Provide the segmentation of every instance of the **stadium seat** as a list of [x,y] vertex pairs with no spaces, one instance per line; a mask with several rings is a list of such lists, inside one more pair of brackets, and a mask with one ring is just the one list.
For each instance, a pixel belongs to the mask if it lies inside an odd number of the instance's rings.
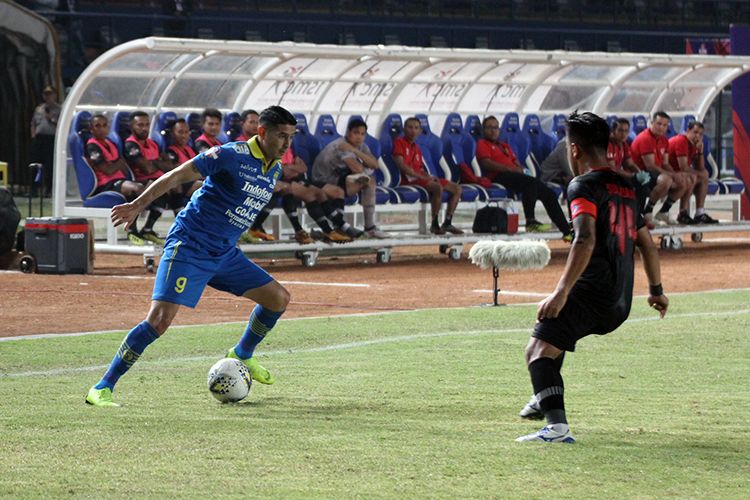
[[165,151],[171,145],[172,141],[169,131],[174,123],[177,119],[176,113],[169,111],[163,112],[157,115],[155,122],[152,128],[150,137],[158,144],[161,151]]
[[606,121],[608,125],[610,131],[612,131],[615,123],[617,121],[618,117],[617,115],[609,115],[606,117]]
[[[425,163],[430,174],[439,178],[446,178],[451,181],[451,173],[445,162],[441,162],[443,155],[443,145],[441,139],[431,131],[427,116],[423,114],[417,114],[416,117],[420,122],[422,129],[422,134],[417,138],[417,142],[422,150]],[[479,192],[474,185],[466,184],[462,190],[461,201],[475,201],[479,196]],[[447,201],[450,197],[449,193],[443,192],[443,201]]]
[[529,152],[529,140],[526,135],[522,133],[518,114],[514,112],[510,112],[505,115],[500,125],[500,141],[508,143],[515,154],[520,164],[526,169],[526,173],[535,177],[536,172],[529,168],[526,163]]
[[242,124],[239,112],[227,112],[223,117],[222,130],[218,137],[219,141],[223,143],[231,142],[235,142],[237,137],[242,134]]
[[630,133],[628,137],[628,143],[632,143],[636,136],[648,127],[648,121],[644,115],[633,115],[631,122],[631,128]]
[[539,116],[535,114],[530,114],[525,117],[523,124],[522,131],[529,144],[529,152],[527,160],[527,165],[534,170],[534,176],[539,177],[541,174],[540,167],[541,163],[553,150],[555,145],[550,136],[543,133]]
[[671,118],[668,122],[668,126],[667,131],[665,135],[668,139],[673,137],[677,135],[679,133],[675,130],[674,125],[672,120]]
[[320,147],[318,142],[309,130],[306,118],[303,114],[295,113],[294,115],[297,121],[296,132],[292,140],[292,147],[294,154],[302,159],[308,167],[308,174],[310,177],[314,161],[320,151]]
[[[470,134],[465,132],[460,115],[456,113],[450,113],[446,118],[441,137],[443,148],[443,155],[441,161],[444,165],[444,171],[450,172],[451,178],[454,182],[461,182],[460,165],[464,164],[473,170],[475,175],[481,176],[481,171],[475,159],[476,143]],[[494,184],[488,188],[472,184],[462,184],[462,186],[472,186],[478,193],[478,199],[485,201],[496,199],[502,199],[507,197],[507,190],[499,184]]]
[[337,130],[334,118],[329,114],[323,114],[318,119],[314,136],[318,141],[321,149],[334,140],[338,139],[341,136]]
[[91,113],[84,111],[79,111],[74,116],[68,140],[68,145],[77,179],[79,191],[85,208],[109,208],[127,201],[122,194],[112,191],[107,191],[91,196],[98,186],[95,173],[85,158],[85,151],[86,143],[91,136]]
[[115,113],[110,121],[110,131],[108,138],[117,145],[121,155],[122,154],[124,141],[131,135],[130,122],[131,111],[119,111]]
[[696,120],[694,115],[691,115],[687,114],[689,115],[684,115],[681,121],[680,130],[681,133],[687,131],[687,127],[690,122]]
[[390,184],[386,187],[389,187],[398,194],[399,198],[398,202],[405,203],[427,202],[428,198],[426,190],[416,186],[399,186],[401,179],[400,171],[393,161],[392,154],[393,140],[403,134],[403,123],[399,114],[390,114],[385,119],[381,127],[380,136],[381,156],[379,160],[387,171],[390,177]]
[[467,115],[464,126],[464,132],[468,134],[476,141],[482,138],[483,134],[482,121],[478,115]]
[[566,116],[562,114],[557,114],[553,116],[550,134],[555,144],[565,137],[566,133]]

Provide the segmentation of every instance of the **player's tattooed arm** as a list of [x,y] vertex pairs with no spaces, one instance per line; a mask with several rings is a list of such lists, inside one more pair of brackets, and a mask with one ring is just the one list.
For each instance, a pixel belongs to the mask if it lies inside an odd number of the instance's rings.
[[537,319],[552,318],[557,317],[567,301],[568,294],[585,269],[589,262],[595,246],[596,234],[595,217],[585,213],[573,218],[573,224],[575,237],[562,275],[554,292],[539,304],[537,312]]

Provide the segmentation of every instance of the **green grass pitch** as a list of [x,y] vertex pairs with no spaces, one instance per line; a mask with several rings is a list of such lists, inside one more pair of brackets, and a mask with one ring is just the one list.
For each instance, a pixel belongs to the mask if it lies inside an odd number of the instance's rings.
[[219,405],[206,390],[207,369],[235,342],[244,325],[176,328],[150,347],[117,387],[115,400],[125,405],[118,409],[93,408],[83,403],[85,392],[98,379],[124,335],[119,333],[0,342],[0,497],[191,498],[232,497],[310,498],[532,497],[603,498],[642,497],[746,497],[750,484],[750,388],[750,291],[674,295],[667,319],[659,321],[641,297],[635,300],[631,320],[610,336],[585,338],[565,362],[566,404],[577,445],[519,444],[513,439],[539,427],[516,416],[531,392],[522,354],[536,310],[532,306],[452,309],[352,317],[282,321],[259,349],[259,359],[278,377],[275,386],[254,385],[249,398],[240,404]]

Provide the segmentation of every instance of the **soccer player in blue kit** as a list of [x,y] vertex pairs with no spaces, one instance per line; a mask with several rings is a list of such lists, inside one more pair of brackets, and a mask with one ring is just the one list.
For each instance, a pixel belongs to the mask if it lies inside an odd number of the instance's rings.
[[112,400],[112,391],[119,378],[136,362],[147,346],[164,334],[181,306],[195,307],[206,285],[250,299],[256,303],[245,332],[226,356],[241,360],[248,368],[254,380],[264,384],[274,384],[274,377],[253,358],[254,349],[274,326],[284,311],[290,299],[289,293],[264,270],[245,257],[236,245],[238,239],[253,223],[257,215],[270,199],[282,171],[278,160],[289,147],[296,130],[296,120],[290,112],[279,106],[271,106],[261,112],[258,135],[247,141],[230,143],[209,149],[164,175],[154,182],[133,202],[116,206],[112,209],[111,218],[115,226],[122,224],[129,227],[141,212],[156,199],[171,189],[205,177],[203,185],[192,197],[186,208],[179,213],[167,236],[163,255],[156,275],[151,307],[145,319],[128,333],[103,377],[87,394],[86,403],[97,406],[119,406]]

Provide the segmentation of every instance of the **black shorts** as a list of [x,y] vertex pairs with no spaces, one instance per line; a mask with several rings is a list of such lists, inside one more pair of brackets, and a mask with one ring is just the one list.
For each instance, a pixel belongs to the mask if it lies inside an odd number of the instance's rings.
[[656,186],[658,178],[660,174],[658,172],[650,171],[649,172],[650,178],[648,186],[649,190],[653,189]]
[[112,191],[116,192],[121,193],[122,186],[126,179],[117,179],[108,182],[102,186],[98,186],[96,190],[91,194],[98,194],[107,191]]
[[335,184],[327,182],[322,181],[318,181],[312,180],[306,185],[312,185],[322,189],[326,185],[335,185],[341,188],[346,192],[346,179],[349,174],[344,174],[340,176]]
[[548,343],[564,351],[575,351],[576,342],[580,339],[589,335],[603,335],[617,329],[627,318],[630,310],[621,310],[621,308],[603,308],[595,304],[598,298],[587,299],[586,294],[580,293],[576,294],[574,290],[569,296],[567,301],[557,318],[545,319],[537,322],[533,331],[532,336]]

